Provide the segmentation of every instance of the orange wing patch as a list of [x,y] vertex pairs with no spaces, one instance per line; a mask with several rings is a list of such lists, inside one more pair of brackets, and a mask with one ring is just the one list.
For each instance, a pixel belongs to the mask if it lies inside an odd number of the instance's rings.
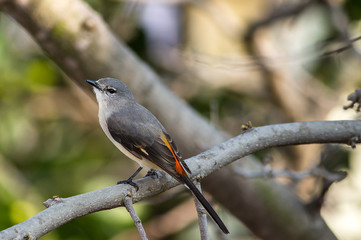
[[171,152],[176,162],[175,166],[175,170],[181,175],[185,176],[189,176],[188,175],[184,169],[176,155],[173,150],[173,149],[164,134],[162,134],[161,137],[162,140],[166,145]]

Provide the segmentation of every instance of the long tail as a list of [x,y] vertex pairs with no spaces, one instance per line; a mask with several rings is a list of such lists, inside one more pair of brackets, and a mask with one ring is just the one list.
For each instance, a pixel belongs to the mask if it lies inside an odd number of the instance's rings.
[[188,177],[180,175],[179,177],[187,186],[192,192],[203,206],[206,210],[213,220],[225,234],[228,234],[229,232],[227,228],[223,222],[215,211],[210,204],[205,198],[203,195]]

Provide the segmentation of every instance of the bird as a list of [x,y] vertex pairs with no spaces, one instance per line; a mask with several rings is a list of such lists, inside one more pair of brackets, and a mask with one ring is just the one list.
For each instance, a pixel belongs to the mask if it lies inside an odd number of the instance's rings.
[[117,182],[130,184],[138,190],[138,185],[133,182],[133,178],[144,168],[150,170],[149,174],[156,169],[164,171],[180,183],[185,185],[194,195],[202,205],[213,220],[224,233],[228,235],[229,231],[221,219],[211,205],[190,179],[191,171],[182,157],[174,141],[160,122],[147,108],[137,103],[129,88],[125,84],[119,80],[114,78],[102,78],[96,81],[92,80],[86,80],[86,82],[93,86],[93,90],[96,96],[99,108],[98,115],[100,125],[106,135],[115,146],[128,157],[137,162],[140,166],[127,180]]

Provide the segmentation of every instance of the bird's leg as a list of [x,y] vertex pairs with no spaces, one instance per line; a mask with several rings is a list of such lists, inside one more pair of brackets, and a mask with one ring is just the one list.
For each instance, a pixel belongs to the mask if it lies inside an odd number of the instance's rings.
[[153,179],[157,179],[159,177],[158,174],[157,170],[155,169],[150,169],[145,176],[148,176],[152,178]]
[[143,167],[139,167],[127,180],[118,181],[117,184],[128,184],[134,187],[134,189],[135,187],[137,192],[139,190],[139,186],[134,182],[133,181],[134,177],[143,169]]

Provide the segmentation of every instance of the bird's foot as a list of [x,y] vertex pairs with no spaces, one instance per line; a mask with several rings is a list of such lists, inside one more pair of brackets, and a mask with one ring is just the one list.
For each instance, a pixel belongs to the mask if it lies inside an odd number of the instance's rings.
[[139,189],[138,183],[137,185],[134,181],[133,183],[133,181],[130,177],[129,179],[116,182],[118,183],[116,184],[127,184],[133,186],[136,190],[137,192]]
[[158,171],[154,169],[150,169],[145,176],[147,177],[148,176],[152,178],[153,179],[157,179],[159,177],[158,172]]

